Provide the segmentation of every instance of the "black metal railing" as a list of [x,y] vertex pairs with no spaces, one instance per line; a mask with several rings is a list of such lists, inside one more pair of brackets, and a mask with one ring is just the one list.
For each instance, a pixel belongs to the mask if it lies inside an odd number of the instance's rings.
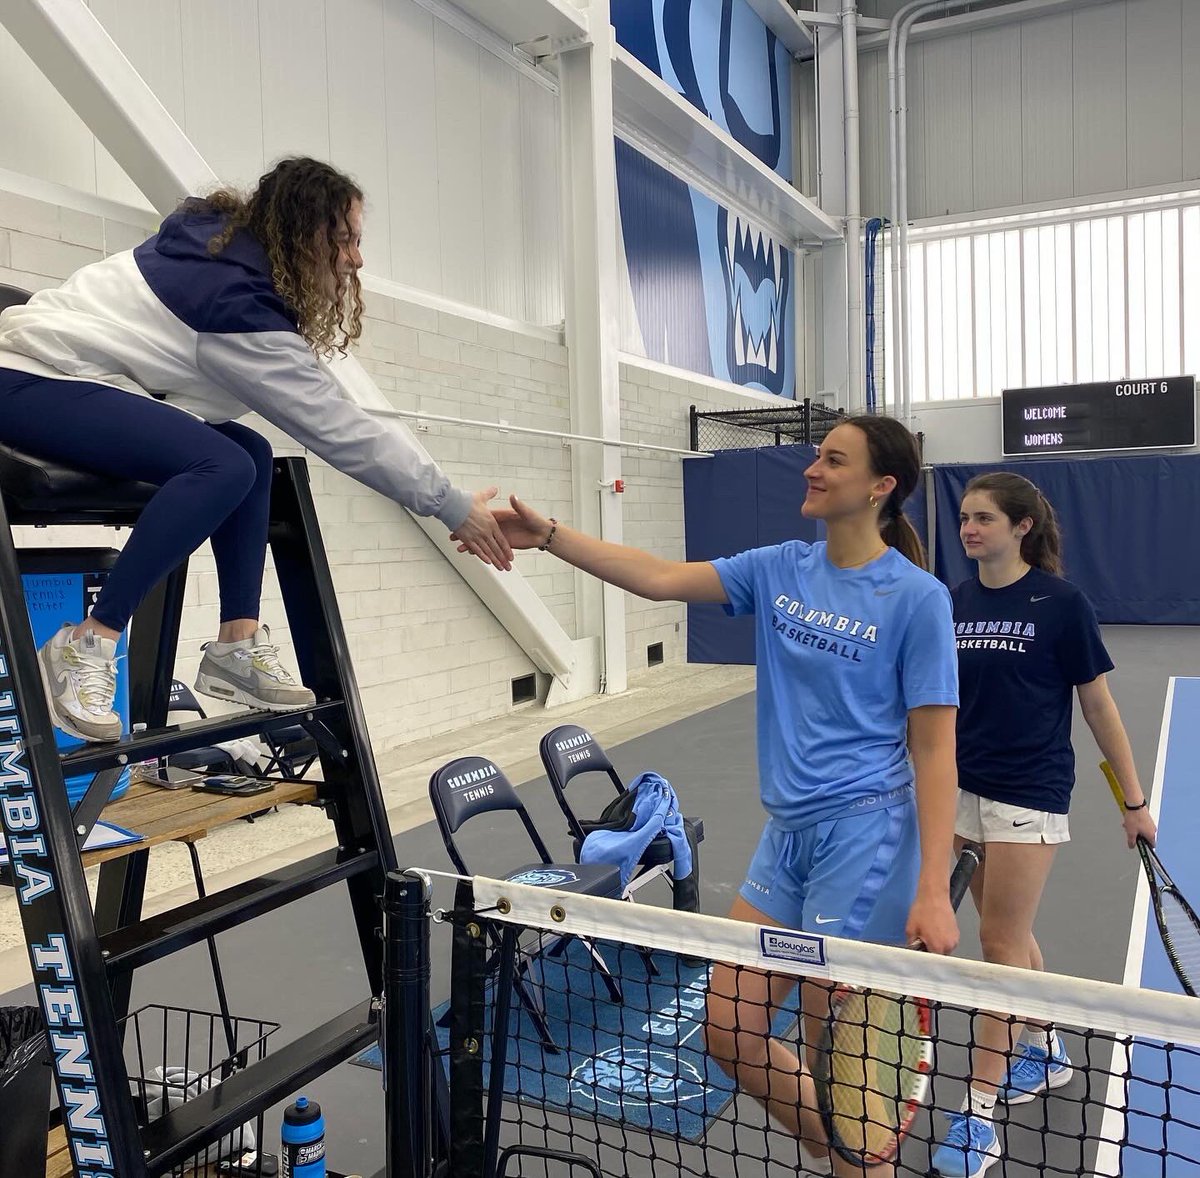
[[699,452],[799,444],[817,445],[847,415],[842,412],[806,399],[777,407],[699,412],[694,405],[689,408],[690,449]]

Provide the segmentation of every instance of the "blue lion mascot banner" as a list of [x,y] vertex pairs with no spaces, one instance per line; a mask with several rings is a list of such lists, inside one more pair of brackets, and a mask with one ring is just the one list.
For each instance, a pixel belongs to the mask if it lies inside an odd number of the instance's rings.
[[[624,249],[642,347],[647,358],[789,398],[795,397],[794,255],[754,223],[723,207],[619,140],[616,144],[616,170]],[[790,183],[792,174],[790,61],[787,52],[744,0],[612,0],[612,17],[619,43],[749,151]]]

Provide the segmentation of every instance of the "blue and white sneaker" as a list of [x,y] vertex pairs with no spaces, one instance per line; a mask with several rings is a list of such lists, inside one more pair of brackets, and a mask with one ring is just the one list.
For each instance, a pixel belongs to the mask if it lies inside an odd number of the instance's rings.
[[977,1178],[999,1159],[1001,1150],[995,1127],[991,1119],[963,1112],[947,1113],[948,1127],[945,1137],[932,1157],[933,1172],[945,1178]]
[[1014,1105],[1030,1102],[1040,1093],[1063,1086],[1073,1077],[1073,1068],[1061,1040],[1055,1035],[1053,1052],[1050,1056],[1044,1049],[1025,1043],[1019,1043],[1010,1062],[1008,1071],[998,1090],[998,1100]]

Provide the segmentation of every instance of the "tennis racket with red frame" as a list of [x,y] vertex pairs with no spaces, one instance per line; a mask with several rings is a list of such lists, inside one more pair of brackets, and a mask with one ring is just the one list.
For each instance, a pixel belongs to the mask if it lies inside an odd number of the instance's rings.
[[[839,985],[833,995],[814,1074],[819,1106],[831,1150],[857,1165],[868,1167],[893,1160],[928,1093],[933,1056],[933,1009],[929,1000]],[[956,911],[982,858],[982,847],[967,843],[960,855],[950,881],[950,899]]]

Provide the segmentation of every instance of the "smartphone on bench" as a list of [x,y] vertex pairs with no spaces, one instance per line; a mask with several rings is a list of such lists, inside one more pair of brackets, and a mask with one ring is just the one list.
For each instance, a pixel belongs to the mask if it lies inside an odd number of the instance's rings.
[[268,779],[232,774],[210,774],[202,777],[192,784],[192,788],[200,791],[233,796],[250,796],[270,791],[275,783]]
[[137,774],[135,779],[139,782],[167,790],[178,790],[194,786],[203,781],[204,775],[189,769],[183,769],[170,765],[159,765],[156,770],[152,769],[150,773],[143,771]]

